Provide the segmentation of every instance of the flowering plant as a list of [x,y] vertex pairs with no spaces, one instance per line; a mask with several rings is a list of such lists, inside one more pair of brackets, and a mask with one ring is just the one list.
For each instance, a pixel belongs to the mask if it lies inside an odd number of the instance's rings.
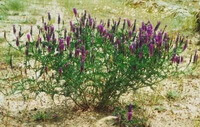
[[[43,26],[38,26],[39,32],[36,38],[33,35],[33,31],[32,26],[29,34],[27,34],[27,41],[21,41],[22,32],[20,28],[18,35],[15,26],[13,28],[14,33],[16,36],[16,44],[15,48],[20,51],[25,52],[25,74],[29,70],[35,72],[36,76],[28,80],[27,86],[22,88],[27,88],[36,93],[45,92],[53,96],[56,94],[63,95],[70,98],[79,106],[83,108],[87,108],[92,106],[102,108],[116,103],[120,96],[130,90],[136,90],[143,87],[151,87],[161,80],[172,74],[174,74],[178,68],[180,63],[184,61],[181,53],[187,48],[188,44],[187,40],[180,36],[177,36],[176,40],[171,39],[165,31],[166,30],[159,30],[160,22],[154,27],[150,22],[145,23],[143,22],[139,30],[136,30],[136,19],[133,23],[127,19],[117,21],[108,19],[106,23],[101,20],[99,24],[97,23],[96,19],[91,17],[86,11],[80,15],[76,9],[72,9],[76,18],[75,22],[70,21],[70,29],[66,29],[64,22],[61,25],[61,18],[59,14],[58,19],[58,24],[57,28],[50,23],[52,22],[45,22],[42,17]],[[197,52],[190,60],[197,62],[198,57]],[[48,20],[51,21],[51,15],[49,12],[48,16]]]

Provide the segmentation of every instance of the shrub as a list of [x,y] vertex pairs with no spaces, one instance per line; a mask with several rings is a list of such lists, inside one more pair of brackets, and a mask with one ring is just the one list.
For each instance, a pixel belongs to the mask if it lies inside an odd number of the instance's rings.
[[[133,23],[127,19],[117,21],[108,19],[107,23],[101,20],[99,25],[95,19],[85,12],[79,16],[76,9],[73,10],[76,20],[75,22],[70,21],[70,30],[66,29],[65,24],[61,25],[61,19],[59,14],[58,19],[58,29],[51,24],[51,16],[49,12],[48,17],[49,22],[45,22],[43,17],[43,26],[38,26],[39,32],[36,38],[33,35],[32,26],[29,34],[27,34],[27,40],[23,42],[21,37],[22,33],[21,28],[18,34],[14,25],[13,27],[13,31],[16,36],[16,46],[12,46],[21,52],[25,52],[24,61],[26,75],[28,71],[35,71],[35,77],[24,79],[16,83],[15,84],[14,88],[21,91],[29,89],[32,92],[39,93],[44,92],[53,96],[56,94],[63,95],[70,98],[79,106],[83,108],[94,107],[103,108],[111,105],[117,102],[120,96],[128,91],[136,90],[143,87],[151,87],[160,81],[171,75],[175,74],[179,68],[179,64],[183,62],[183,56],[180,55],[188,47],[188,42],[181,36],[179,34],[175,40],[169,37],[165,30],[159,30],[160,22],[154,27],[150,22],[145,23],[143,22],[138,32],[136,29],[136,19]],[[196,63],[198,56],[196,51],[195,55],[189,59]]]

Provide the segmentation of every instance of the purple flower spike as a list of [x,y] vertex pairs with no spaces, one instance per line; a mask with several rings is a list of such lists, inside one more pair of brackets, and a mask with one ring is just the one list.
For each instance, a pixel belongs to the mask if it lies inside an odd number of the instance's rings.
[[64,40],[63,39],[59,39],[59,48],[61,52],[65,49]]
[[147,27],[147,31],[148,37],[151,37],[153,32],[153,28],[152,24],[149,24]]
[[75,8],[73,8],[73,12],[76,17],[77,17],[77,13],[78,15],[77,10],[76,8]]
[[46,23],[44,23],[44,28],[46,32],[48,29],[48,27]]
[[76,49],[75,52],[75,57],[78,57],[81,51],[80,49]]
[[131,112],[129,112],[127,113],[128,121],[131,121],[132,119],[133,113]]
[[185,42],[184,46],[183,47],[183,51],[185,51],[188,46],[188,42]]
[[142,30],[145,31],[147,30],[147,27],[145,23],[143,21],[142,24]]
[[128,18],[127,21],[128,28],[132,27],[131,26],[131,22]]
[[105,27],[101,24],[97,26],[98,31],[101,33],[103,32],[104,28]]
[[154,52],[154,44],[149,44],[149,56],[153,56]]
[[132,112],[133,108],[133,105],[131,103],[128,107],[128,112]]
[[156,41],[159,47],[162,45],[162,32],[159,32],[157,36],[156,37]]
[[136,44],[134,42],[133,44],[129,46],[129,48],[132,54],[136,51]]
[[136,20],[134,21],[134,25],[132,31],[133,32],[135,32],[136,28]]
[[82,73],[84,70],[84,62],[81,61],[81,65],[80,70]]
[[73,24],[71,20],[70,23],[70,28],[72,32],[75,32],[75,29]]
[[89,20],[89,26],[92,27],[93,19],[91,17]]
[[165,33],[163,39],[164,42],[168,42],[169,41],[169,37],[167,33]]
[[46,36],[48,43],[50,41],[51,37],[48,33]]
[[71,37],[69,35],[66,39],[67,43],[68,48],[70,45]]
[[30,34],[27,34],[27,37],[29,43],[30,41]]
[[51,15],[49,11],[48,15],[48,19],[50,22],[51,18]]
[[110,26],[110,19],[108,19],[107,26],[108,29]]
[[58,23],[59,25],[61,21],[60,14],[58,16]]
[[198,59],[198,56],[197,51],[196,49],[195,54],[193,59],[193,63],[197,63]]
[[14,24],[13,27],[13,33],[16,34],[16,28]]
[[154,29],[154,31],[155,33],[158,29],[161,23],[162,22],[158,22]]
[[132,31],[128,31],[130,32],[127,34],[129,34],[129,38],[131,38],[133,34]]
[[17,36],[16,41],[16,45],[18,48],[19,44],[19,38]]
[[54,31],[54,26],[51,26],[51,33],[55,32]]
[[33,33],[33,29],[31,25],[30,33],[31,37]]
[[62,75],[63,71],[62,67],[60,67],[59,70],[58,70],[60,75]]

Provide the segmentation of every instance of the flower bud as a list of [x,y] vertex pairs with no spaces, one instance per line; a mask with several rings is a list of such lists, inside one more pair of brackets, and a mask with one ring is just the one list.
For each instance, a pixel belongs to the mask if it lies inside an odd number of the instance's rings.
[[13,27],[13,33],[16,34],[16,28],[14,24]]
[[31,25],[30,33],[31,37],[33,33],[33,29]]
[[68,48],[70,45],[71,37],[69,35],[66,39],[67,43]]
[[161,23],[160,20],[155,27],[154,30],[155,33],[157,31]]
[[49,11],[48,15],[48,19],[50,22],[51,18],[51,15]]
[[78,12],[77,14],[77,9],[75,8],[73,8],[73,12],[76,18],[77,16]]
[[131,121],[132,120],[133,112],[128,112],[127,115],[128,121]]
[[17,36],[16,41],[16,45],[18,48],[19,44],[19,38]]
[[61,21],[60,14],[58,16],[58,23],[59,25]]
[[130,29],[131,26],[131,22],[128,18],[127,20],[127,24]]
[[30,41],[30,34],[27,34],[27,37],[29,43]]

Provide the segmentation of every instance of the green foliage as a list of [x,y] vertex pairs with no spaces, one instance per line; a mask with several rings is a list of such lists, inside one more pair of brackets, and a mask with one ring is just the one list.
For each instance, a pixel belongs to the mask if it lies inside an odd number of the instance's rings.
[[170,90],[172,91],[168,91],[166,96],[168,96],[166,97],[170,100],[175,100],[180,97],[180,93],[176,92],[178,91]]
[[26,1],[24,0],[6,0],[5,7],[6,5],[7,9],[14,11],[23,11],[25,8],[26,7],[24,2]]
[[36,121],[47,121],[45,120],[50,119],[50,116],[45,112],[37,112],[37,113],[33,115],[33,120]]

